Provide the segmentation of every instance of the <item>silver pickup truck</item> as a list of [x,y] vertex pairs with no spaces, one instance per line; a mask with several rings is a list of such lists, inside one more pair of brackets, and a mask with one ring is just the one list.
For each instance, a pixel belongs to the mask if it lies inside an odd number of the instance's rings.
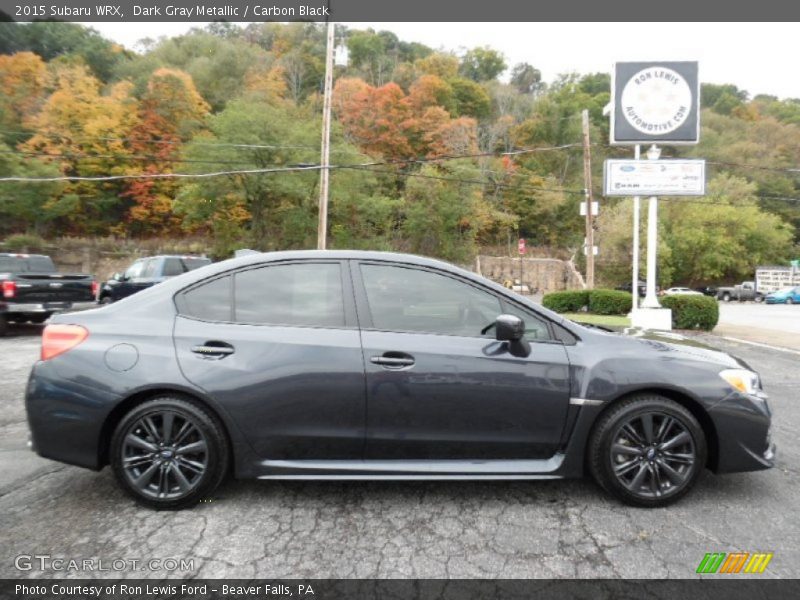
[[763,302],[765,295],[758,290],[754,281],[746,281],[737,285],[729,287],[718,287],[716,297],[720,300],[727,302],[732,300],[741,301],[748,301]]

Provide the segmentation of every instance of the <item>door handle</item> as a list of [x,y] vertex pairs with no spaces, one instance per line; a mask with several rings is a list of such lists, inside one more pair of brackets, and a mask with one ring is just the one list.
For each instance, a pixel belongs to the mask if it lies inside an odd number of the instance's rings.
[[380,356],[371,356],[370,361],[374,364],[380,365],[388,369],[401,369],[405,367],[413,366],[415,364],[415,360],[413,356],[399,352],[387,352]]
[[209,341],[202,345],[193,346],[191,349],[192,352],[206,358],[214,358],[219,359],[232,354],[235,352],[234,347],[224,342]]

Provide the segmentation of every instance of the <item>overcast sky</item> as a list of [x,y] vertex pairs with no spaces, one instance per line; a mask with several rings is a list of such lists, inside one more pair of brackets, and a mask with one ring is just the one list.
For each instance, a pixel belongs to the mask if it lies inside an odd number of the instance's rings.
[[[796,62],[800,54],[800,31],[795,23],[441,23],[348,23],[349,27],[393,30],[403,41],[417,41],[435,48],[457,51],[465,47],[488,45],[502,52],[510,67],[519,62],[527,62],[540,69],[546,81],[552,81],[558,73],[610,71],[615,61],[658,60],[699,60],[701,81],[715,83],[733,83],[753,94],[764,93],[778,96],[800,98],[800,78],[797,74]],[[141,38],[178,35],[201,23],[129,23],[88,23],[107,37],[130,48]]]

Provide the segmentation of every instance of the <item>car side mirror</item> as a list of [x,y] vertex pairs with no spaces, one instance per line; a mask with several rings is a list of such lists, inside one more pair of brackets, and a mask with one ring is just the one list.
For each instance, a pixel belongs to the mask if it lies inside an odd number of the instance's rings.
[[524,337],[525,327],[523,320],[515,315],[503,314],[497,317],[495,321],[495,333],[497,341],[519,341]]
[[495,321],[495,334],[496,340],[508,342],[508,349],[510,354],[516,357],[526,357],[530,355],[531,349],[530,343],[524,338],[525,332],[525,325],[523,320],[515,315],[505,314],[500,314]]

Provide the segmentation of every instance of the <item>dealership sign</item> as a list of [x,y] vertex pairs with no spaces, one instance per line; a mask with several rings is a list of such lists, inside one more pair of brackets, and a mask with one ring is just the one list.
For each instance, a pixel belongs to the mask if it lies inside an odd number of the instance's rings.
[[638,160],[608,159],[604,165],[604,195],[609,196],[702,196],[705,192],[705,160]]
[[612,144],[641,144],[646,143],[693,144],[699,141],[699,83],[697,62],[626,62],[615,64],[612,86],[611,121],[610,140]]

